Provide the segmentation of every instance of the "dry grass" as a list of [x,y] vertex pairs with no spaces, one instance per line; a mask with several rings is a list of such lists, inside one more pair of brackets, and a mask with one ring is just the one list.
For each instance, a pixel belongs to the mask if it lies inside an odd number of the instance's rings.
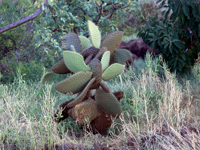
[[[199,100],[200,94],[199,82],[195,81],[186,81],[185,86],[180,85],[173,74],[164,69],[164,79],[159,77],[152,67],[152,61],[150,57],[146,60],[147,68],[146,66],[142,71],[140,75],[135,74],[136,70],[131,70],[127,71],[123,74],[121,79],[117,78],[109,83],[109,85],[112,91],[120,90],[124,90],[125,95],[121,102],[124,112],[121,116],[120,120],[116,121],[112,126],[110,130],[110,136],[105,137],[100,135],[94,135],[89,132],[85,132],[82,136],[78,137],[74,134],[70,135],[68,132],[70,128],[74,128],[77,126],[68,119],[63,125],[54,123],[51,117],[55,110],[55,106],[58,101],[66,100],[66,96],[57,94],[53,90],[53,85],[48,85],[44,86],[39,83],[34,83],[30,86],[21,79],[13,85],[0,85],[0,140],[0,144],[15,145],[21,149],[42,149],[46,143],[49,147],[55,144],[61,145],[67,143],[85,146],[92,147],[94,143],[99,143],[110,148],[126,149],[170,149],[179,150],[186,149],[199,149],[200,147],[199,125],[200,115],[199,111],[200,104]],[[120,131],[116,131],[118,127]]]

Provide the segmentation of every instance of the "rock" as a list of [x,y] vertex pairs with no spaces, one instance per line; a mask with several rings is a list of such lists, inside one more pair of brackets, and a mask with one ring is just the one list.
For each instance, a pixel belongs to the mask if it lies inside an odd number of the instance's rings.
[[119,47],[117,48],[120,49],[126,49],[130,51],[132,55],[132,56],[127,62],[127,66],[128,66],[132,63],[134,62],[132,61],[139,59],[137,58],[142,58],[144,59],[146,55],[147,51],[152,54],[155,55],[159,54],[158,53],[158,50],[153,50],[153,48],[144,43],[145,42],[141,39],[143,38],[138,38],[140,39],[135,39],[131,40],[127,43],[123,41],[121,43]]
[[144,42],[142,39],[143,38],[138,38],[140,39],[135,39],[131,40],[127,43],[127,47],[129,47],[129,51],[133,54],[137,55],[138,57],[142,57],[144,59],[148,50],[149,53],[155,54],[158,54],[158,50],[155,50],[154,52],[153,48],[152,48],[146,44]]

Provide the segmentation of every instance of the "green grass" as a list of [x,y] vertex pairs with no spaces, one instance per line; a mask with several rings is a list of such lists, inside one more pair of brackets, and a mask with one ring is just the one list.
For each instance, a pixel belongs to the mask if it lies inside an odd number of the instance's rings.
[[[200,81],[199,74],[200,68],[197,64],[193,69],[193,76],[196,77],[189,80],[187,78],[183,79],[185,84],[181,84],[177,82],[175,75],[170,73],[166,68],[162,68],[162,72],[158,70],[159,66],[158,60],[153,60],[148,54],[145,61],[139,60],[135,62],[138,67],[131,68],[123,73],[121,76],[109,81],[108,85],[113,93],[113,91],[123,90],[125,93],[124,97],[121,102],[123,113],[120,119],[116,120],[109,130],[112,137],[105,137],[88,133],[83,137],[78,139],[67,134],[67,131],[72,130],[75,132],[84,132],[69,118],[59,124],[53,122],[52,117],[58,105],[70,98],[66,95],[56,92],[54,88],[54,83],[61,79],[56,78],[52,84],[43,85],[39,82],[24,81],[19,75],[12,84],[4,85],[0,84],[0,145],[5,144],[10,144],[15,145],[21,149],[42,149],[45,144],[57,144],[68,143],[86,145],[84,146],[92,147],[94,142],[98,142],[113,148],[122,148],[122,146],[126,146],[127,141],[131,138],[136,139],[136,145],[141,148],[139,144],[142,136],[156,136],[158,144],[154,144],[154,148],[161,149],[189,149],[200,148],[199,145],[195,144],[195,140],[199,140],[200,137],[193,133],[190,133],[187,138],[187,143],[185,138],[180,135],[179,131],[182,127],[186,126],[199,127],[200,105],[200,90],[199,85]],[[166,125],[168,131],[173,133],[175,137],[168,135],[163,136],[158,134],[156,131],[161,131],[164,125]],[[144,144],[147,146],[152,142],[147,140]],[[171,138],[175,138],[172,143]]]

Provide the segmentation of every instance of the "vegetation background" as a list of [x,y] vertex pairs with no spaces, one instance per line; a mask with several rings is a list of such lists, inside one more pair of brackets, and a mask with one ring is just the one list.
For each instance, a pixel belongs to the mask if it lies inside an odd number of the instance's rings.
[[[81,13],[74,9],[70,8],[70,4],[79,6],[86,12],[93,9],[93,1],[77,1],[71,0],[69,4],[68,1],[61,0],[59,1],[49,1],[49,6],[42,8],[43,13],[35,19],[25,24],[13,29],[0,34],[0,132],[0,148],[39,149],[51,148],[57,144],[63,146],[65,144],[72,148],[82,147],[92,148],[97,143],[108,147],[112,149],[154,149],[200,149],[199,123],[200,115],[200,90],[199,86],[200,82],[200,68],[198,60],[189,73],[179,76],[174,72],[171,72],[161,55],[155,58],[148,54],[145,59],[139,59],[135,61],[133,65],[120,76],[110,81],[109,84],[111,91],[123,90],[125,95],[121,102],[123,113],[120,119],[116,119],[109,131],[109,136],[95,135],[85,131],[78,126],[69,118],[59,124],[53,123],[52,117],[58,105],[70,98],[55,91],[54,87],[54,83],[63,80],[59,77],[55,76],[51,84],[42,85],[40,82],[42,75],[49,70],[51,66],[61,58],[62,49],[60,48],[59,37],[64,34],[72,32],[77,32],[78,34],[88,36],[84,20],[98,18],[98,11],[90,15],[90,12],[78,17]],[[157,13],[162,11],[154,9],[158,6],[155,1],[146,0],[134,1],[128,8],[120,9],[128,3],[128,1],[113,1],[109,2],[115,3],[118,7],[112,17],[101,15],[97,23],[104,35],[115,30],[123,30],[125,35],[123,41],[127,42],[132,39],[137,39],[138,27],[142,27]],[[42,6],[43,1],[27,0],[18,0],[8,1],[2,0],[0,7],[0,27],[13,23],[35,12],[38,8]],[[106,4],[102,6],[105,10],[110,8]],[[74,16],[73,12],[78,12]],[[117,15],[122,14],[124,17]]]

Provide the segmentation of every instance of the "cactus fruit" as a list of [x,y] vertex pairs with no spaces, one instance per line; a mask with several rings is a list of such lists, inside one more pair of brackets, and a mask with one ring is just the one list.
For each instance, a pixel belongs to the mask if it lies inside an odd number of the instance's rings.
[[89,81],[92,75],[92,72],[87,72],[89,71],[85,72],[81,71],[79,72],[78,72],[74,74],[68,78],[62,81],[57,84],[56,83],[55,89],[61,93],[65,94],[67,93],[71,93],[75,94],[81,92],[85,87]]
[[111,125],[113,121],[113,117],[119,117],[122,111],[120,104],[120,100],[124,95],[123,91],[120,91],[111,93],[109,88],[103,80],[107,81],[117,76],[122,73],[125,68],[125,63],[131,56],[130,52],[126,51],[122,49],[117,49],[121,42],[123,34],[123,32],[119,31],[114,32],[110,34],[105,38],[101,45],[101,34],[98,28],[95,24],[88,20],[88,27],[91,41],[85,37],[77,35],[73,33],[66,35],[61,38],[62,42],[62,46],[66,51],[63,52],[63,59],[53,66],[51,69],[53,73],[48,73],[43,77],[42,83],[51,80],[51,75],[54,73],[60,74],[65,74],[72,73],[69,77],[55,85],[55,89],[59,92],[64,94],[68,93],[77,94],[76,98],[70,100],[62,103],[54,115],[56,123],[61,121],[69,116],[76,121],[77,125],[83,125],[87,124],[91,125],[93,132],[99,133],[103,134]]
[[64,61],[67,67],[70,70],[75,73],[81,71],[89,71],[91,70],[90,67],[85,64],[83,56],[78,53],[69,51],[64,51],[63,53]]
[[90,98],[90,99],[80,103],[74,106],[72,110],[72,118],[75,119],[77,124],[79,125],[83,125],[88,123],[88,124],[97,117],[99,113],[98,114],[98,110],[96,102]]
[[51,72],[47,72],[47,73],[43,75],[41,83],[42,81],[42,84],[46,84],[44,83],[51,81],[53,77],[53,74],[55,74]]
[[114,117],[119,117],[120,113],[121,115],[122,110],[119,102],[115,96],[111,93],[108,93],[104,91],[105,90],[99,88],[99,89],[96,90],[95,96],[95,100],[100,108],[102,110],[106,113],[113,116]]
[[93,46],[98,49],[100,48],[101,40],[101,34],[98,28],[94,23],[89,20],[88,21],[88,26],[91,39]]

